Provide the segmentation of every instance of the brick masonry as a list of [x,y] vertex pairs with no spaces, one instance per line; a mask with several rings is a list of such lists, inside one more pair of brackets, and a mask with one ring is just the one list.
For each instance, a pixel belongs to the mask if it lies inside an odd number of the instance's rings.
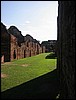
[[[4,58],[4,61],[9,61],[10,58],[10,43],[9,42],[10,41],[10,35],[8,33],[6,29],[6,26],[1,23],[1,57],[3,57],[2,59]],[[2,62],[4,62],[2,61]],[[4,56],[4,57],[3,56]]]
[[[57,37],[58,35],[57,40],[56,50],[57,52],[57,67],[59,74],[60,82],[59,86],[60,84],[60,99],[75,99],[75,1],[58,1],[58,11],[57,26],[58,28],[57,32],[58,30]],[[14,60],[12,59],[17,59],[33,56],[43,52],[45,52],[45,46],[43,51],[43,47],[34,39],[30,36],[28,35],[24,37],[24,43],[22,39],[20,43],[19,44],[19,40],[18,37],[14,36],[14,34],[8,34],[8,32],[5,26],[1,22],[1,52],[2,62],[9,61]],[[19,34],[19,31],[18,32]]]
[[38,41],[28,34],[27,35],[23,37],[21,33],[21,31],[20,31],[14,26],[12,26],[7,30],[5,25],[2,23],[1,24],[1,62],[5,62],[14,60],[15,59],[19,59],[29,57],[34,56],[38,54],[46,52],[45,51],[45,47],[43,46],[41,46],[41,45]]

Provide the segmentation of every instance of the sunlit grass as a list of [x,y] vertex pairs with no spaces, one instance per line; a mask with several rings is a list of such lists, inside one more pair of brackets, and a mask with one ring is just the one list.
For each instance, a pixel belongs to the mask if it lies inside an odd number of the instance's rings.
[[39,55],[26,58],[12,61],[12,62],[2,64],[1,67],[1,73],[6,74],[7,77],[1,78],[1,91],[4,91],[11,88],[21,84],[28,81],[40,76],[42,76],[42,75],[52,71],[55,69],[56,69],[56,59],[45,59],[46,56],[50,54],[48,53],[42,53],[44,54],[39,54]]

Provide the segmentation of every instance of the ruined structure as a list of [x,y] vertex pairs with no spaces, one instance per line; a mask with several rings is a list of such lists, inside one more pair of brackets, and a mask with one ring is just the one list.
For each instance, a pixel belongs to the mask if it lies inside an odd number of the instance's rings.
[[14,35],[17,39],[18,44],[20,44],[24,42],[24,37],[21,33],[21,31],[19,31],[17,27],[13,26],[9,26],[11,27],[8,29],[9,34],[10,34]]
[[1,62],[5,62],[14,60],[15,59],[19,59],[27,57],[29,57],[42,53],[46,52],[45,51],[45,47],[44,46],[40,46],[42,45],[35,39],[33,39],[33,37],[27,34],[28,35],[24,36],[20,33],[22,32],[18,30],[15,26],[11,26],[7,31],[6,26],[1,23]]
[[56,41],[58,40],[50,40],[46,41],[42,41],[41,45],[44,46],[45,46],[45,52],[53,52],[57,49],[55,48],[56,46]]
[[58,32],[57,47],[57,67],[59,72],[60,82],[60,99],[75,99],[75,1],[58,1],[58,19],[57,17],[58,25]]
[[10,43],[9,40],[10,42],[10,37],[11,37],[8,33],[6,29],[6,26],[1,23],[1,62],[3,63],[5,61],[9,61],[10,57]]
[[[56,48],[57,52],[57,68],[59,75],[60,84],[58,85],[60,85],[59,94],[60,94],[59,99],[75,99],[75,1],[58,1],[58,10],[57,27],[58,27],[57,42]],[[1,47],[1,57],[2,55],[4,59],[5,57],[5,61],[10,58],[9,55],[10,51],[9,46],[11,42],[10,41],[9,43],[10,38],[8,38],[10,35],[11,39],[11,40],[15,39],[15,41],[17,41],[17,37],[16,39],[13,35],[13,38],[12,35],[6,34],[7,32],[6,28],[2,24],[1,29],[1,42],[2,40]],[[18,46],[18,50],[25,50],[31,50],[33,52],[33,50],[29,49],[28,46],[27,45],[30,45],[31,45],[31,42],[25,42],[26,44],[28,44],[26,45],[27,49],[20,49],[26,47],[23,45],[24,43],[21,46],[21,47]],[[17,49],[14,49],[13,48],[14,53],[14,59],[16,56],[16,52],[17,50]],[[19,51],[18,54],[17,58],[18,57],[22,57],[20,53],[22,52]],[[42,49],[37,49],[36,47],[36,52],[33,53],[37,53],[36,54]],[[33,46],[39,47],[40,45],[35,44],[35,41],[34,43],[35,45]],[[28,51],[26,54],[29,55]],[[13,43],[12,46],[14,43],[14,42],[11,43]],[[22,54],[24,55],[26,53]],[[25,58],[26,56],[26,55],[24,56]],[[5,51],[6,49],[6,53]],[[16,50],[15,52],[14,50],[15,50]],[[23,51],[25,52],[27,51]],[[31,54],[33,54],[32,52]],[[16,43],[18,42],[15,42]],[[51,91],[51,88],[50,89]]]

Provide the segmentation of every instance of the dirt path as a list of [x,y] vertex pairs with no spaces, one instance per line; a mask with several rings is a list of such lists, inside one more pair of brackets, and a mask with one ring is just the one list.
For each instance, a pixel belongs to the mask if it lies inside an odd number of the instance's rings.
[[29,64],[24,64],[21,66],[25,67],[29,66]]
[[8,76],[5,74],[1,73],[1,78],[6,78]]

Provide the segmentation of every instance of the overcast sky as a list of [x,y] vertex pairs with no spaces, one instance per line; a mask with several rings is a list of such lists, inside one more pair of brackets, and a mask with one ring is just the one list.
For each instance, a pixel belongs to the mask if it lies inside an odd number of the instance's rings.
[[34,38],[40,41],[40,42],[50,40],[57,40],[57,23],[58,7],[58,2],[56,1],[1,1],[1,22],[8,27],[5,28],[9,29],[8,28],[13,25],[16,26],[22,33],[24,37],[27,34],[29,34]]

